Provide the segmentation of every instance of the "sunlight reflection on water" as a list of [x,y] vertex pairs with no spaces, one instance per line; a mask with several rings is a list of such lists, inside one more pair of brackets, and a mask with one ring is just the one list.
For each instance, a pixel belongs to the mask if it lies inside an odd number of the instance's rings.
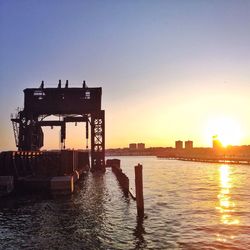
[[219,206],[215,208],[217,208],[221,214],[221,222],[224,224],[232,225],[239,224],[239,221],[234,214],[235,212],[235,203],[232,199],[230,194],[230,190],[233,186],[234,179],[231,172],[230,166],[226,165],[222,165],[219,169],[220,179],[220,192],[218,196],[219,202]]
[[250,241],[249,237],[250,231],[250,187],[248,183],[250,176],[250,166],[225,165],[162,160],[152,157],[116,157],[121,159],[123,171],[130,177],[130,185],[134,192],[134,166],[138,163],[143,163],[145,212],[147,217],[144,221],[137,221],[136,216],[136,207],[135,202],[124,197],[112,172],[108,169],[104,176],[89,173],[79,185],[75,194],[70,197],[51,199],[50,197],[30,196],[0,200],[0,249],[17,249],[21,248],[34,249],[72,249],[207,249],[249,249]]

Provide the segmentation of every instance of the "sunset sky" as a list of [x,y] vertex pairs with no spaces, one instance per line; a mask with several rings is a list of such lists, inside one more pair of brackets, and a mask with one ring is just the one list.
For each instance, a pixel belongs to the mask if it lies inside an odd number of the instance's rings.
[[[144,142],[148,146],[174,146],[174,140],[194,140],[194,146],[211,146],[212,135],[225,133],[229,144],[250,144],[250,1],[236,0],[206,0],[158,1],[144,0],[132,1],[110,0],[105,1],[49,0],[0,0],[0,150],[15,149],[14,137],[10,120],[10,114],[15,112],[16,107],[23,107],[23,89],[29,87],[39,87],[41,80],[45,80],[45,87],[56,87],[60,78],[64,83],[68,78],[70,86],[81,86],[82,80],[86,80],[89,87],[103,87],[103,107],[106,111],[106,148],[124,147],[133,142]],[[66,146],[73,148],[84,147],[84,125],[77,126],[68,126]],[[45,129],[45,148],[59,148],[59,129]]]

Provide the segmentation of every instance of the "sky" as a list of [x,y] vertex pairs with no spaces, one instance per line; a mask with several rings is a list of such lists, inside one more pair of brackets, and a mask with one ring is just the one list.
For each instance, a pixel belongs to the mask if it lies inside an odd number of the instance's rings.
[[[144,142],[148,146],[174,146],[175,140],[194,140],[194,146],[211,146],[211,136],[227,129],[229,134],[239,133],[237,144],[250,144],[250,1],[246,0],[161,0],[152,1],[148,0],[128,1],[114,0],[99,1],[93,0],[42,0],[0,0],[0,150],[14,150],[15,146],[10,114],[15,113],[17,107],[23,107],[23,89],[30,87],[39,87],[43,79],[46,87],[56,87],[60,78],[64,83],[68,78],[70,86],[81,86],[83,80],[86,80],[88,87],[103,87],[102,106],[106,113],[106,148],[126,147],[131,142]],[[85,147],[84,126],[80,125],[76,127],[69,124],[66,143],[67,147],[76,148]],[[45,129],[45,148],[59,148],[59,129]]]

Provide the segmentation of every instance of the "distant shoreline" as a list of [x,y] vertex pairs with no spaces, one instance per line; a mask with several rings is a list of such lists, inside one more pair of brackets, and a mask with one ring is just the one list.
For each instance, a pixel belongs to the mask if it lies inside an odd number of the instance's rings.
[[227,158],[229,157],[221,158],[209,158],[191,157],[171,157],[157,156],[157,158],[169,160],[190,161],[193,162],[216,163],[225,164],[233,164],[246,165],[250,165],[250,158]]

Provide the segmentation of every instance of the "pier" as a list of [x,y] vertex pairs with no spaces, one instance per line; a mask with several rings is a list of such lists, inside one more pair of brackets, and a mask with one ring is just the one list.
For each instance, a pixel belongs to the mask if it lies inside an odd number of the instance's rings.
[[[91,171],[105,171],[105,112],[101,107],[101,102],[102,88],[89,88],[84,80],[81,87],[69,87],[68,79],[63,87],[60,79],[56,88],[46,88],[43,80],[39,88],[30,88],[24,89],[24,107],[11,117],[16,145],[18,151],[6,151],[0,153],[0,190],[2,194],[9,193],[13,190],[23,190],[32,191],[37,190],[50,191],[54,193],[72,193],[74,190],[74,183],[90,168]],[[75,125],[80,122],[84,122],[86,130],[85,135],[86,142],[88,142],[89,136],[89,126],[90,128],[90,138],[91,144],[90,155],[88,150],[65,150],[66,146],[66,123],[75,123]],[[44,141],[44,137],[42,128],[46,126],[53,127],[60,126],[60,139],[61,149],[57,151],[41,151]],[[88,161],[90,156],[91,162]]]
[[0,155],[0,190],[2,194],[7,194],[13,191],[23,192],[36,191],[49,192],[55,194],[68,194],[73,192],[75,183],[89,170],[89,152],[68,150],[61,150],[63,151],[52,152],[12,151],[2,152]]

